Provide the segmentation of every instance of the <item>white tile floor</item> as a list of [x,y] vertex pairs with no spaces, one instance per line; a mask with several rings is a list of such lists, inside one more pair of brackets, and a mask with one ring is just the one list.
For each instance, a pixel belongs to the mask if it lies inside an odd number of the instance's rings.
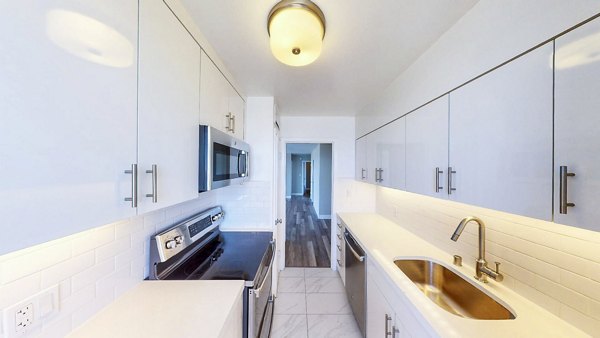
[[327,268],[287,268],[280,273],[278,295],[275,305],[275,312],[271,334],[271,338],[336,338],[340,337],[349,338],[361,338],[361,334],[354,318],[341,280],[337,272]]

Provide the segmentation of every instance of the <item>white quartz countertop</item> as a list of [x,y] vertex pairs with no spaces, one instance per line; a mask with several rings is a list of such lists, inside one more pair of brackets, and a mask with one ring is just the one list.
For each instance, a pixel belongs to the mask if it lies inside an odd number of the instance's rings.
[[68,338],[138,338],[191,337],[198,338],[202,337],[211,338],[220,337],[227,319],[242,295],[244,287],[243,281],[211,281],[163,281],[144,281],[111,304],[69,335]]
[[[491,280],[486,284],[476,281],[474,277],[474,266],[463,263],[462,268],[452,265],[452,254],[443,251],[410,232],[398,224],[380,215],[369,213],[340,213],[339,216],[367,254],[367,259],[379,266],[398,289],[400,294],[404,294],[414,306],[413,312],[440,337],[584,337],[590,337],[575,327],[511,290],[502,284]],[[398,258],[428,258],[450,268],[498,300],[501,304],[506,305],[517,315],[515,320],[478,320],[463,318],[452,314],[438,307],[424,295],[401,271],[393,262]]]

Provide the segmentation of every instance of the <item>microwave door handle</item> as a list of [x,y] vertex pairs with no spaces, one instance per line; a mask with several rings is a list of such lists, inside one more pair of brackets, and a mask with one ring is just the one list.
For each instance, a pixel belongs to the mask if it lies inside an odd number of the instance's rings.
[[238,177],[241,177],[242,175],[240,168],[240,164],[241,156],[243,152],[244,151],[239,151],[237,157],[237,171]]

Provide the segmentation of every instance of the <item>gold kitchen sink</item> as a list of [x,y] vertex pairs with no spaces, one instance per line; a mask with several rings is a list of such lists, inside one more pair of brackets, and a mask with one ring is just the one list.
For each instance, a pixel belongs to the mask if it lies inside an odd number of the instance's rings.
[[427,260],[414,259],[406,260],[400,259],[393,261],[398,267],[427,297],[444,310],[461,317],[476,319],[493,320],[500,320],[515,319],[515,315],[509,310],[475,286],[451,270],[437,263]]

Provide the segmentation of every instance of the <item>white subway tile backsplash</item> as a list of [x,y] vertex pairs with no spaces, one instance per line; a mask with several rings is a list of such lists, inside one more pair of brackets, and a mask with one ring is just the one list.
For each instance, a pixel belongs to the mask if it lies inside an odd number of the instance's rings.
[[101,278],[110,274],[115,270],[115,263],[114,258],[112,258],[94,266],[82,272],[77,274],[72,277],[72,291],[76,292],[80,290],[89,285],[94,283]]
[[43,289],[59,283],[70,277],[74,274],[79,273],[91,267],[95,264],[95,257],[93,252],[88,252],[58,264],[42,271],[41,274],[42,279],[41,281]]
[[107,259],[114,258],[115,256],[124,252],[131,248],[131,240],[130,236],[126,236],[119,238],[112,242],[99,247],[96,250],[96,262],[101,262]]
[[389,218],[402,220],[408,230],[446,251],[463,255],[464,260],[474,259],[477,253],[477,242],[473,243],[472,235],[476,234],[477,227],[467,228],[457,243],[453,243],[449,238],[461,218],[471,215],[475,215],[483,219],[487,226],[487,242],[488,260],[494,259],[502,262],[501,268],[507,277],[503,283],[525,297],[588,332],[600,332],[600,320],[597,315],[600,292],[600,233],[477,207],[384,188],[377,188],[377,213]]
[[30,275],[0,286],[0,309],[13,305],[27,298],[40,291],[41,291],[41,273],[36,273]]
[[55,244],[45,247],[43,251],[34,251],[21,255],[17,255],[14,258],[0,261],[0,284],[5,284],[33,273],[37,272],[71,258],[71,248],[70,243],[58,242],[53,243]]
[[73,256],[81,254],[85,252],[93,250],[98,247],[111,242],[115,240],[115,229],[114,224],[110,224],[76,235],[75,239],[72,242],[73,252]]

